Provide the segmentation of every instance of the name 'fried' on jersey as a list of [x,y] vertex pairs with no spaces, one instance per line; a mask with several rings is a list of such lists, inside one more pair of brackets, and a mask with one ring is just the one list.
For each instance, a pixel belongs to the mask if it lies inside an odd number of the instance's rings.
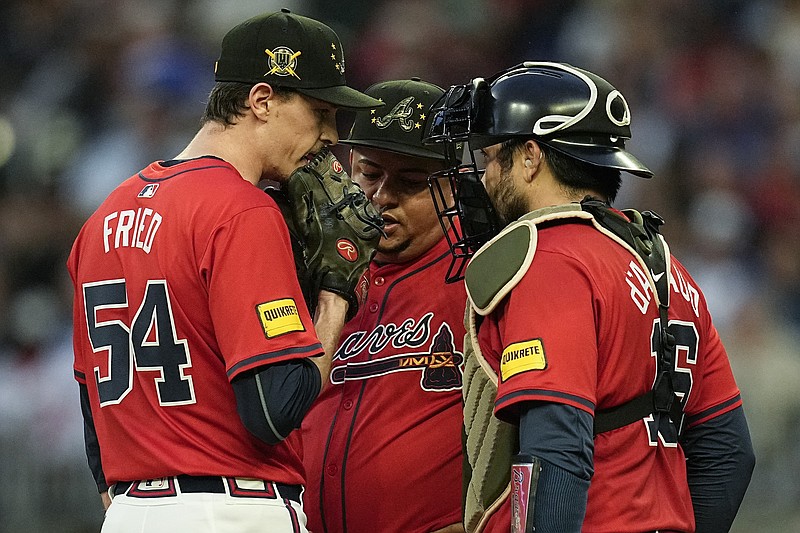
[[162,222],[162,216],[157,212],[149,208],[139,208],[135,210],[130,209],[112,212],[104,218],[103,231],[103,239],[104,249],[107,254],[110,250],[111,244],[110,239],[113,234],[113,248],[128,247],[142,248],[146,253],[150,252],[155,236]]

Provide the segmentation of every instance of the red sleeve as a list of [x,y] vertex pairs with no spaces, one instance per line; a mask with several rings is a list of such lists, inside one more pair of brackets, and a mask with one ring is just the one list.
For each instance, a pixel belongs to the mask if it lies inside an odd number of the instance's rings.
[[687,427],[692,427],[728,412],[742,405],[740,393],[733,374],[727,354],[717,331],[711,322],[711,318],[706,307],[705,300],[701,296],[700,305],[702,319],[700,323],[703,330],[701,334],[702,343],[700,347],[701,353],[698,359],[701,363],[700,368],[693,369],[693,373],[697,382],[693,384],[688,403],[685,408]]
[[499,336],[504,342],[498,346],[499,368],[499,382],[496,409],[498,413],[503,409],[523,401],[542,401],[562,403],[581,409],[593,415],[596,401],[597,363],[597,349],[594,311],[596,304],[591,281],[582,265],[573,259],[557,253],[543,251],[537,253],[528,271],[506,301],[498,317]]
[[278,209],[266,206],[248,209],[221,224],[212,232],[209,243],[201,262],[201,272],[207,284],[210,310],[220,350],[224,358],[229,380],[244,371],[263,365],[290,359],[320,355],[323,351],[314,329],[298,283],[287,228]]

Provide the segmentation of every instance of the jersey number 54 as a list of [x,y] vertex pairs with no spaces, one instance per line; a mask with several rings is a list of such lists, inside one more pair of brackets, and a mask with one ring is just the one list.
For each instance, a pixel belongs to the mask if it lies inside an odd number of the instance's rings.
[[196,403],[192,378],[183,373],[192,364],[186,340],[178,338],[173,317],[166,280],[148,280],[142,302],[129,325],[118,319],[98,321],[98,314],[107,309],[128,308],[128,297],[124,278],[83,284],[83,294],[89,340],[95,353],[107,351],[107,374],[99,367],[94,367],[94,376],[97,384],[101,406],[120,403],[133,388],[134,370],[158,371],[155,382],[160,405],[182,405]]

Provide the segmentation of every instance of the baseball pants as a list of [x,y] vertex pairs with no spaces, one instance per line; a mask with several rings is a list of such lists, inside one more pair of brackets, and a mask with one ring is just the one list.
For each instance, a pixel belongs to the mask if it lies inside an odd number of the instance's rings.
[[237,478],[177,476],[163,479],[119,483],[113,487],[112,502],[106,513],[101,533],[181,533],[307,533],[306,524],[307,520],[302,508],[302,489],[298,486],[289,486],[262,481]]

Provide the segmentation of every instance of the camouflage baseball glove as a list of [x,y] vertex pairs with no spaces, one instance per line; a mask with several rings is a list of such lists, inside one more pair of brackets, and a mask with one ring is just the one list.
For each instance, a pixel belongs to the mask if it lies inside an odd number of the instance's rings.
[[371,204],[360,187],[352,181],[334,155],[327,149],[322,149],[307,165],[296,170],[281,187],[284,201],[284,214],[295,244],[295,258],[298,265],[298,276],[310,310],[313,315],[320,290],[327,290],[341,295],[349,301],[348,319],[354,315],[365,298],[369,283],[369,265],[383,231],[382,217]]

